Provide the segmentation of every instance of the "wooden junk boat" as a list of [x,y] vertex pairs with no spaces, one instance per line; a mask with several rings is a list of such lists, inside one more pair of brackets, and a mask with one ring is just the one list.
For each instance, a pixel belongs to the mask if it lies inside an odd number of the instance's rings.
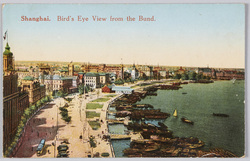
[[225,114],[217,113],[213,113],[213,116],[225,117],[229,117],[229,115]]
[[182,122],[188,123],[192,125],[194,124],[194,122],[183,117],[181,118]]

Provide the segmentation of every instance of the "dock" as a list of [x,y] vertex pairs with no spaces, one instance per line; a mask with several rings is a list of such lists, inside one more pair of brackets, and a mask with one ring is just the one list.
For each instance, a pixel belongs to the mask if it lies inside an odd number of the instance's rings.
[[124,121],[116,120],[107,120],[108,122],[108,124],[124,124]]
[[129,139],[132,137],[130,135],[116,134],[110,134],[110,139],[113,140],[120,140],[125,139]]
[[131,141],[135,140],[139,140],[144,139],[142,135],[140,134],[142,133],[130,133],[131,139]]
[[109,111],[108,114],[113,115],[114,115],[118,112],[110,111]]

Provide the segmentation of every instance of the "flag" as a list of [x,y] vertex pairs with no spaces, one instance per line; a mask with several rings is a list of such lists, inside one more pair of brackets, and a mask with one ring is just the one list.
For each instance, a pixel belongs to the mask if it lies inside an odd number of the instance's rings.
[[5,41],[6,38],[7,32],[8,31],[6,31],[3,37]]

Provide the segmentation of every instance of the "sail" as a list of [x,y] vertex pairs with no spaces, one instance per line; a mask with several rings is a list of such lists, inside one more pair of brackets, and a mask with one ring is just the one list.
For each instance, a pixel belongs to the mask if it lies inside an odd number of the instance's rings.
[[176,117],[177,117],[177,110],[175,109],[173,116]]
[[236,79],[234,78],[232,79],[233,85],[235,83]]

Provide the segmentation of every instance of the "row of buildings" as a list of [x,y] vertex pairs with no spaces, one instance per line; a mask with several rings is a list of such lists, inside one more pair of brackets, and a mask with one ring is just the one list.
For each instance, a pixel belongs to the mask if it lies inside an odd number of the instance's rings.
[[244,79],[244,70],[231,70],[208,68],[184,68],[180,67],[175,69],[166,69],[166,67],[155,66],[137,65],[133,64],[132,66],[125,65],[109,66],[104,64],[94,65],[89,64],[85,64],[81,66],[81,71],[76,71],[72,62],[66,67],[56,68],[52,66],[41,64],[35,67],[29,67],[24,70],[18,70],[18,75],[20,86],[25,77],[30,76],[34,79],[39,80],[40,84],[44,85],[48,95],[54,91],[62,90],[68,93],[76,92],[79,85],[82,84],[87,85],[93,89],[103,87],[103,86],[114,82],[118,79],[119,80],[124,80],[149,79],[153,79],[172,78],[178,74],[188,74],[194,72],[198,74],[201,74],[212,79],[226,80],[235,79]]
[[33,104],[45,96],[45,87],[37,81],[28,75],[23,78],[21,85],[18,85],[18,75],[15,70],[15,65],[13,53],[10,51],[10,47],[7,42],[5,49],[3,53],[3,150],[5,151],[12,142],[14,138],[17,131],[18,126],[25,109],[29,107],[30,104]]

